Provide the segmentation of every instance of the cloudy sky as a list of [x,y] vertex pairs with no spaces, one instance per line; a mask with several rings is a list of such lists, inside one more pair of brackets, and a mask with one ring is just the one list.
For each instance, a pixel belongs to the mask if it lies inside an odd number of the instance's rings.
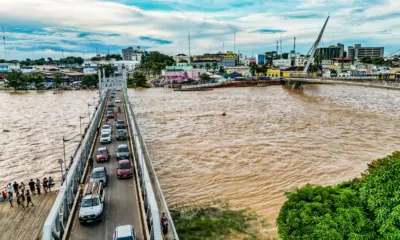
[[[48,57],[58,58],[70,55],[89,57],[94,55],[97,51],[102,54],[111,53],[121,53],[120,49],[129,46],[138,46],[150,50],[158,50],[169,54],[188,53],[188,32],[191,31],[191,45],[192,55],[212,51],[233,50],[234,31],[236,33],[236,50],[249,56],[276,49],[276,43],[282,35],[282,48],[284,53],[293,49],[293,37],[297,38],[297,51],[306,53],[316,38],[326,18],[330,14],[331,18],[326,29],[321,45],[326,46],[340,42],[347,46],[356,43],[371,46],[385,46],[385,55],[400,49],[400,0],[247,0],[77,0],[1,0],[0,9],[0,22],[4,27],[6,39],[7,59],[18,59]],[[0,58],[4,58],[3,44],[0,44]]]

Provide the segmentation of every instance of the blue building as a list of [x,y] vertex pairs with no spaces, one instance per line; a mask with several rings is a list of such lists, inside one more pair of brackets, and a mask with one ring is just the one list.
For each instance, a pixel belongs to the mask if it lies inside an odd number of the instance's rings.
[[265,64],[265,55],[263,54],[257,54],[256,57],[256,63],[257,65],[261,65]]

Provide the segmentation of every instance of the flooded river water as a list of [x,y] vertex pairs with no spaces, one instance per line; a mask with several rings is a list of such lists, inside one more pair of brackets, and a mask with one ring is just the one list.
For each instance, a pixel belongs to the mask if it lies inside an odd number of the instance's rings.
[[98,99],[96,91],[86,91],[60,92],[54,95],[52,91],[42,92],[38,93],[34,91],[13,93],[0,91],[0,189],[3,190],[7,183],[16,181],[21,182],[33,178],[41,178],[51,176],[56,179],[56,181],[60,179],[60,166],[58,160],[63,158],[63,144],[62,139],[64,134],[66,139],[74,138],[66,143],[66,151],[67,167],[70,162],[70,158],[79,142],[79,136],[72,138],[80,133],[80,121],[79,116],[82,116],[82,131],[87,126],[88,120],[88,110],[92,115],[94,111],[94,106],[88,107],[88,103],[91,104],[95,103]]
[[[149,148],[163,190],[170,205],[195,204],[228,199],[233,207],[249,207],[262,217],[266,217],[271,225],[261,230],[264,236],[274,236],[276,232],[275,221],[280,207],[285,200],[284,193],[307,183],[320,184],[333,184],[359,176],[370,161],[400,149],[400,92],[369,88],[341,86],[305,86],[303,93],[284,90],[281,86],[220,89],[204,92],[164,92],[164,89],[133,90],[129,92],[141,129]],[[68,139],[79,133],[79,116],[87,115],[88,109],[87,103],[94,103],[98,97],[95,91],[78,91],[55,94],[51,92],[38,93],[34,92],[13,94],[0,92],[0,187],[10,182],[51,175],[60,178],[60,165],[56,162],[63,157],[62,138],[64,133]],[[66,154],[68,161],[79,140],[79,136],[66,144]],[[90,107],[91,114],[95,108]]]
[[280,86],[245,88],[215,89],[207,92],[166,92],[162,89],[152,89],[133,92],[131,98],[142,132],[147,143],[163,190],[170,205],[194,204],[209,202],[215,200],[229,200],[234,207],[249,207],[262,217],[266,217],[271,225],[262,230],[264,236],[276,236],[275,220],[285,199],[284,193],[307,183],[327,185],[358,177],[370,161],[400,149],[400,92],[369,88],[321,85],[305,86],[304,92],[293,92],[285,90]]

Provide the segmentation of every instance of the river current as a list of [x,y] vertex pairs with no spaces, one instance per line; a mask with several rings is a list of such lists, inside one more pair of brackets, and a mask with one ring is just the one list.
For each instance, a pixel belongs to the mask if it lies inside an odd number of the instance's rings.
[[[260,230],[263,236],[276,236],[275,220],[285,199],[284,193],[309,183],[325,185],[338,183],[359,176],[371,161],[400,149],[400,91],[346,86],[310,85],[300,92],[286,90],[280,86],[218,89],[204,92],[175,92],[162,89],[129,90],[130,99],[154,163],[160,183],[169,205],[185,205],[207,203],[217,200],[228,200],[234,208],[250,208],[263,218],[267,218],[270,225]],[[0,91],[0,187],[5,186],[8,182],[25,181],[31,178],[50,176],[60,177],[60,167],[58,160],[63,158],[62,137],[71,138],[80,133],[79,116],[87,115],[82,120],[82,128],[87,124],[88,103],[96,102],[98,94],[94,91],[74,91],[55,94],[48,92],[11,93]],[[68,161],[79,141],[79,136],[66,143],[66,157]],[[90,114],[94,112],[94,107],[89,107]]]
[[275,220],[285,199],[284,193],[308,183],[326,185],[352,179],[360,175],[371,161],[400,149],[400,92],[377,89],[345,86],[310,85],[300,92],[288,91],[280,86],[241,88],[227,88],[204,92],[166,92],[162,89],[152,89],[133,92],[131,98],[142,132],[146,141],[165,195],[169,205],[181,205],[207,203],[216,200],[229,200],[233,207],[244,208],[249,207],[263,218],[267,218],[270,225],[261,230],[263,236],[276,236]]

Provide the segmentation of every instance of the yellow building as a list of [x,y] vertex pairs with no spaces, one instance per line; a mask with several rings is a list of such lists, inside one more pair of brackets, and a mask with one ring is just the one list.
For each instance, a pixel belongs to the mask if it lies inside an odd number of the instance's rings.
[[267,76],[272,77],[280,77],[281,75],[281,70],[278,68],[268,68],[267,71]]

